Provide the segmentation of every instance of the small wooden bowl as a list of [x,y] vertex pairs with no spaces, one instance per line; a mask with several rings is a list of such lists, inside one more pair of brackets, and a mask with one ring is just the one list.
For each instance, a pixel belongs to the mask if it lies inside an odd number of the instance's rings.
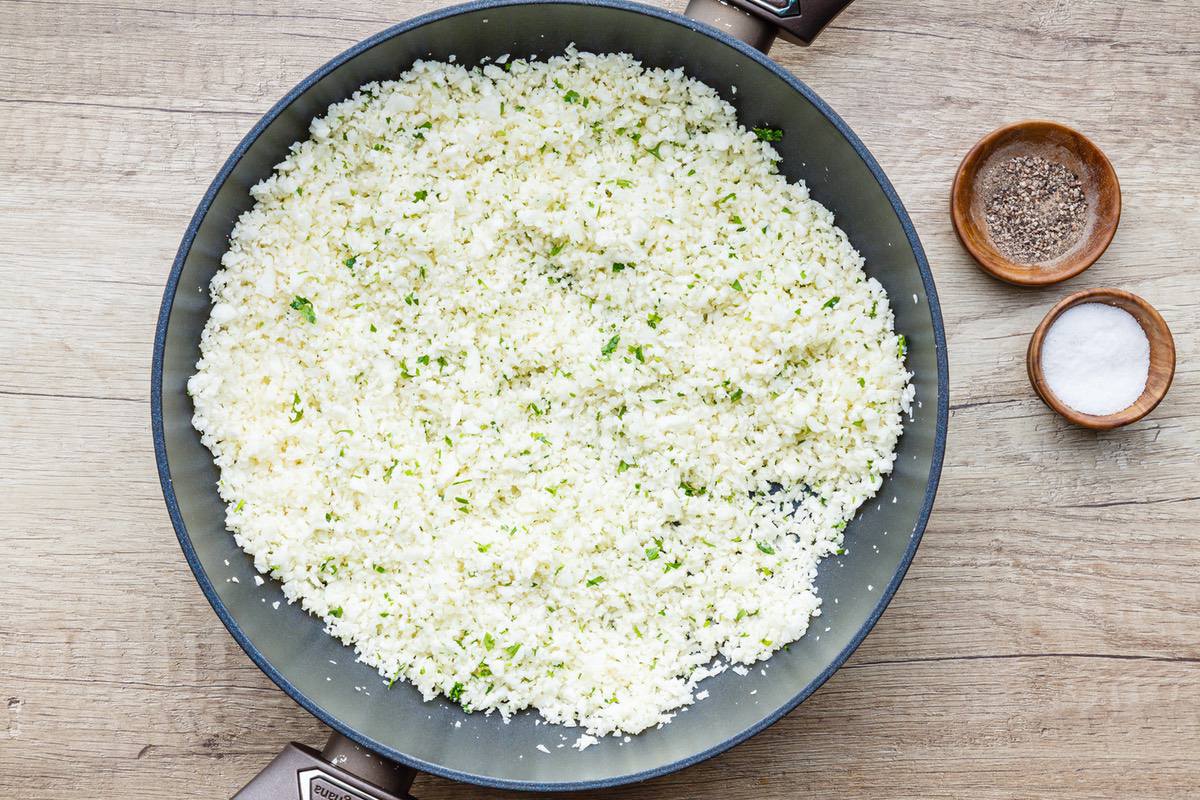
[[[1147,301],[1129,292],[1111,288],[1095,288],[1071,294],[1053,307],[1038,326],[1031,338],[1027,353],[1027,367],[1031,383],[1039,396],[1053,410],[1074,424],[1096,430],[1109,430],[1136,422],[1151,412],[1164,398],[1172,382],[1175,370],[1176,355],[1173,337],[1164,319]],[[1094,415],[1081,413],[1064,404],[1053,393],[1046,382],[1041,363],[1042,346],[1046,333],[1061,314],[1068,309],[1082,303],[1104,303],[1125,310],[1137,320],[1148,338],[1150,346],[1150,366],[1145,389],[1139,398],[1128,408],[1110,415]]]
[[[1008,283],[1025,286],[1044,286],[1071,278],[1087,269],[1104,253],[1115,235],[1121,215],[1121,194],[1118,178],[1110,162],[1099,148],[1079,132],[1054,122],[1030,120],[1005,126],[987,135],[966,155],[957,172],[951,192],[951,214],[954,227],[959,239],[984,272]],[[1088,205],[1088,216],[1083,234],[1075,246],[1054,260],[1032,264],[1016,263],[1005,258],[992,242],[987,229],[981,185],[993,168],[1012,158],[1022,156],[1038,156],[1068,167],[1079,176]]]

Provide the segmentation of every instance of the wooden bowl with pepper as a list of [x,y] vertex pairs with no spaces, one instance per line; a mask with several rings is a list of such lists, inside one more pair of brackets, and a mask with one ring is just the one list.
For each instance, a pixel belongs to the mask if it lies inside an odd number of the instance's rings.
[[951,216],[957,236],[983,271],[1010,284],[1041,287],[1068,279],[1088,269],[1104,253],[1116,233],[1121,213],[1121,194],[1118,178],[1109,160],[1097,146],[1078,131],[1050,121],[1030,120],[1007,125],[983,137],[964,158],[957,172],[951,192]]

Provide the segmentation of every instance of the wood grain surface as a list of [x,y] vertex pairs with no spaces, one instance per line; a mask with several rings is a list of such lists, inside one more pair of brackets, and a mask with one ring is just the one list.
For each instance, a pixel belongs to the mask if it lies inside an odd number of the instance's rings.
[[[943,297],[953,380],[951,434],[940,498],[916,562],[887,614],[846,667],[803,706],[768,731],[723,756],[672,776],[606,793],[619,798],[1180,798],[1200,794],[1200,389],[1197,370],[1200,230],[1200,19],[1194,0],[860,0],[808,51],[780,43],[773,54],[833,105],[874,151],[915,218]],[[0,0],[0,676],[0,787],[4,796],[41,799],[227,797],[291,739],[318,745],[326,733],[250,663],[211,612],[181,557],[160,497],[149,432],[148,379],[153,328],[164,280],[186,222],[222,160],[262,112],[316,66],[366,35],[438,5],[434,0],[245,2],[237,0]],[[948,192],[957,162],[982,133],[1024,116],[1055,119],[1083,131],[1107,152],[1122,179],[1126,211],[1114,244],[1094,268],[1058,288],[1018,289],[987,278],[968,261],[949,225]],[[1099,434],[1073,428],[1044,407],[1030,387],[1022,361],[1029,335],[1050,305],[1072,290],[1104,284],[1132,290],[1157,306],[1174,330],[1180,360],[1175,386],[1154,414],[1127,429]],[[510,797],[422,776],[413,790],[422,799]]]

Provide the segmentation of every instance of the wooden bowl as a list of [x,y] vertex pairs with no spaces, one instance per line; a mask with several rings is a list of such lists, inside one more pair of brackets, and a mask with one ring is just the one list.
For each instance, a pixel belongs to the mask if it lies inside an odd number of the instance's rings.
[[[1160,314],[1145,299],[1126,291],[1110,288],[1097,288],[1082,291],[1069,295],[1050,310],[1034,332],[1027,351],[1027,367],[1031,383],[1042,400],[1053,410],[1074,424],[1096,430],[1108,430],[1131,424],[1149,414],[1164,398],[1173,380],[1176,358],[1174,342],[1169,328]],[[1138,399],[1128,408],[1110,415],[1092,415],[1079,412],[1066,405],[1055,396],[1047,384],[1041,365],[1042,346],[1046,333],[1061,314],[1069,308],[1085,303],[1103,303],[1123,309],[1135,318],[1147,336],[1150,346],[1150,362],[1146,387]]]
[[[1115,235],[1121,214],[1121,196],[1118,178],[1110,162],[1099,148],[1079,132],[1054,122],[1031,120],[1005,126],[987,135],[966,155],[957,172],[951,192],[951,214],[954,227],[959,239],[984,272],[1009,283],[1026,286],[1043,286],[1066,280],[1086,270],[1104,253]],[[1021,156],[1037,156],[1066,166],[1079,176],[1089,208],[1084,231],[1076,245],[1056,259],[1032,264],[1016,263],[1003,256],[993,243],[987,229],[981,186],[993,168],[1012,158]]]

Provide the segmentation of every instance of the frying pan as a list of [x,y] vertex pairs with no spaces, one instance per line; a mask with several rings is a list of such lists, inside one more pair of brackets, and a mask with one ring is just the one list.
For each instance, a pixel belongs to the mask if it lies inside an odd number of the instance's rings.
[[[737,744],[782,717],[826,681],[864,638],[892,598],[915,552],[933,503],[942,461],[948,412],[947,363],[943,328],[932,276],[908,215],[875,160],[842,120],[807,87],[764,55],[777,34],[806,45],[850,0],[727,0],[692,0],[686,17],[622,0],[485,0],[432,13],[390,28],[354,46],[312,74],[271,109],[236,148],[205,194],[184,236],[167,283],[155,338],[152,378],[152,429],[166,506],[188,562],[212,607],[250,658],[289,695],[336,731],[323,753],[292,743],[238,798],[404,798],[416,770],[499,788],[554,791],[613,786],[657,776],[696,763]],[[253,565],[224,527],[224,506],[216,491],[218,471],[191,424],[193,409],[185,387],[199,357],[199,337],[210,311],[208,288],[237,217],[252,205],[249,188],[269,175],[294,141],[306,138],[310,120],[366,82],[396,77],[420,57],[477,64],[485,56],[552,57],[571,43],[588,52],[629,52],[648,66],[676,68],[709,84],[737,108],[742,124],[783,128],[781,169],[791,180],[806,180],[813,197],[828,207],[892,298],[898,331],[906,336],[917,399],[900,441],[894,471],[846,530],[847,555],[823,561],[816,580],[824,610],[803,639],[742,676],[730,671],[704,682],[710,696],[683,711],[668,725],[632,738],[608,737],[583,750],[571,746],[581,731],[543,724],[535,712],[521,713],[506,723],[497,715],[469,714],[441,699],[427,703],[406,683],[387,689],[374,669],[356,662],[352,651],[324,633],[321,621],[286,603],[275,581],[257,587]]]

